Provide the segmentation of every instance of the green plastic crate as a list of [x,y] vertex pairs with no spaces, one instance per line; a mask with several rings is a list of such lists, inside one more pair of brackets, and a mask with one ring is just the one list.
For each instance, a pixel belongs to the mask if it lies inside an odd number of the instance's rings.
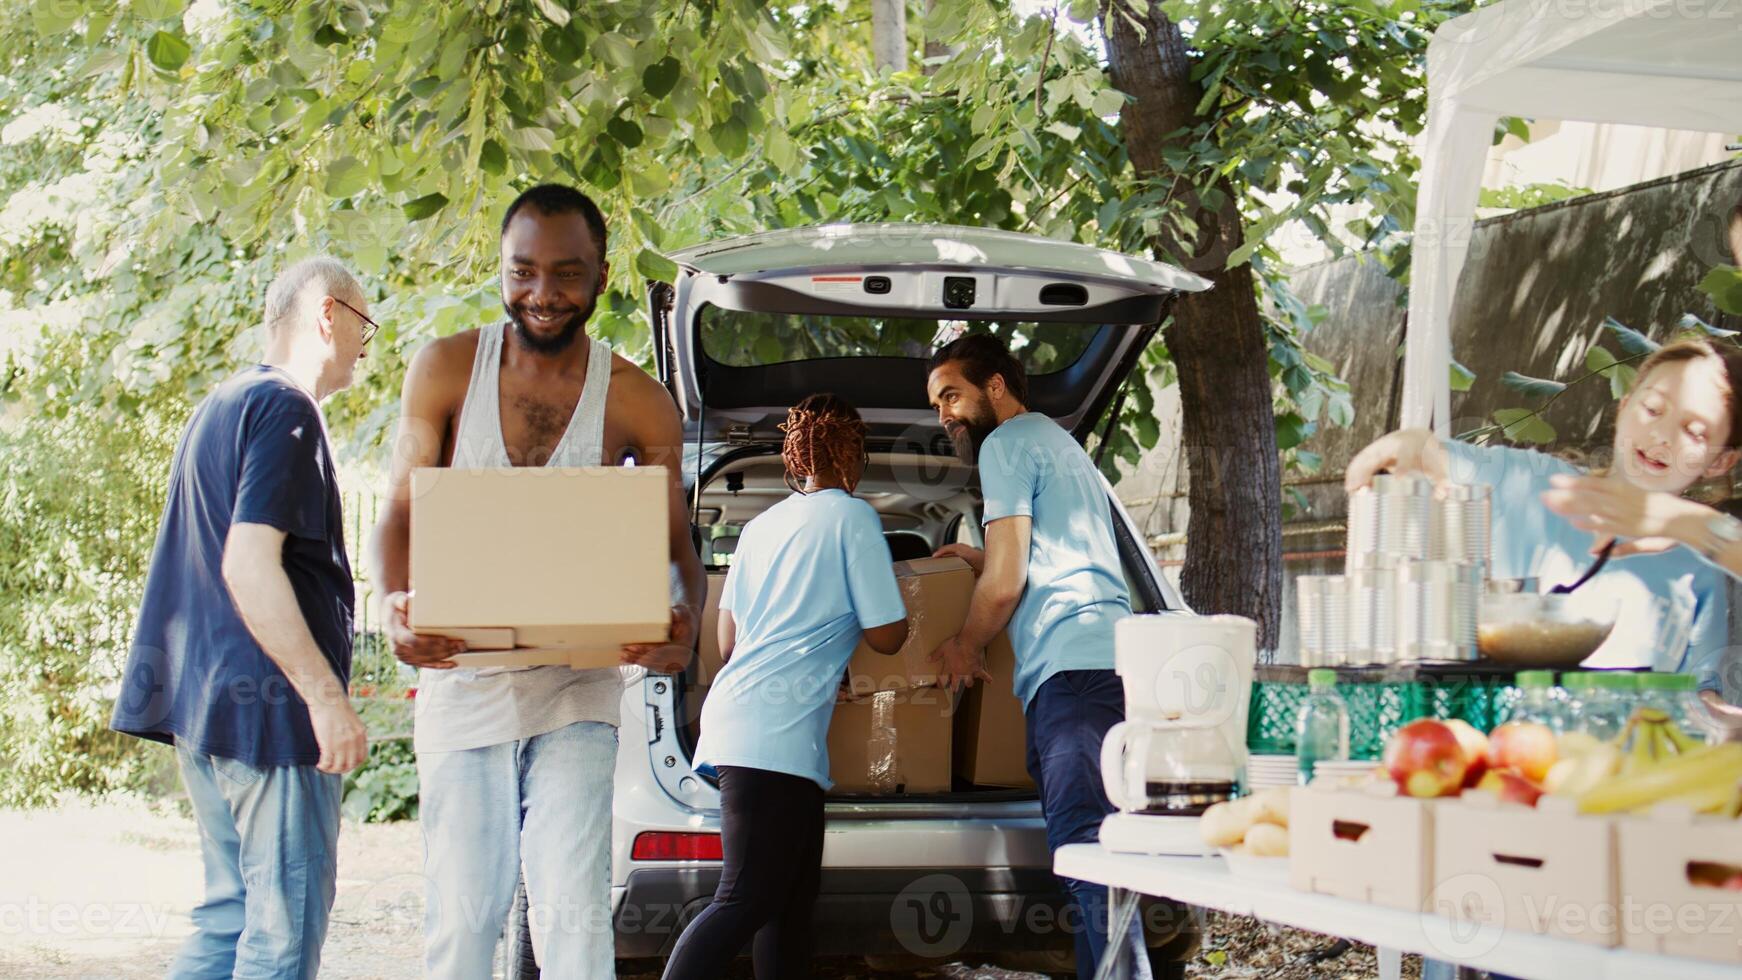
[[[1361,668],[1340,668],[1338,689],[1350,711],[1350,756],[1357,760],[1379,760],[1388,737],[1403,725],[1418,718],[1462,719],[1485,733],[1495,727],[1511,700],[1513,676],[1510,672],[1436,673],[1414,668]],[[1303,667],[1262,667],[1253,684],[1248,722],[1248,750],[1256,754],[1291,754],[1295,752],[1295,720],[1308,691]]]

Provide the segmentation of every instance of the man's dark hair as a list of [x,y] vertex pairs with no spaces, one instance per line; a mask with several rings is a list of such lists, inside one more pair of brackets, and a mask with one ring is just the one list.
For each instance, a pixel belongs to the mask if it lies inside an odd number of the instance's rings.
[[958,363],[967,381],[982,389],[994,374],[1002,376],[1007,390],[1023,405],[1027,406],[1028,394],[1026,373],[1020,363],[997,337],[988,333],[973,333],[960,337],[934,352],[928,366],[928,372],[948,363]]
[[567,185],[548,183],[535,186],[521,193],[507,208],[502,221],[501,232],[504,236],[513,217],[524,207],[530,207],[547,216],[580,213],[597,243],[601,256],[606,252],[607,232],[604,216],[595,202],[584,193]]

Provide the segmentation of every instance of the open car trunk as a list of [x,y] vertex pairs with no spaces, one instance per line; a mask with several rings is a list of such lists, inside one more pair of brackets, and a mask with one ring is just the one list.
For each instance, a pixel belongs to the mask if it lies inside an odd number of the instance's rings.
[[[927,361],[934,349],[966,332],[990,331],[1003,338],[1029,374],[1029,409],[1047,413],[1082,442],[1105,415],[1178,292],[1207,289],[1207,281],[1163,264],[1071,243],[1005,232],[931,225],[841,225],[764,234],[698,246],[675,253],[678,282],[649,284],[658,375],[680,405],[695,461],[694,518],[711,585],[700,657],[662,703],[675,723],[675,744],[656,739],[662,779],[693,754],[701,710],[719,663],[715,632],[719,592],[741,527],[785,495],[778,426],[791,406],[813,392],[834,392],[855,405],[867,422],[871,462],[857,493],[879,511],[894,560],[921,558],[950,541],[981,545],[979,483],[973,466],[957,461],[925,393]],[[956,705],[949,736],[935,724],[918,737],[947,742],[936,750],[952,756],[949,777],[927,781],[925,790],[834,795],[835,805],[869,803],[882,815],[909,805],[935,815],[935,804],[1031,798],[1032,786],[978,785],[965,779],[959,746],[985,704]],[[1134,605],[1141,611],[1179,607],[1163,597],[1158,573],[1114,502],[1115,524]],[[681,778],[670,778],[667,791],[693,806],[711,794]],[[1020,705],[1003,725],[1004,750],[1021,752]],[[1006,675],[1001,695],[1015,703]]]

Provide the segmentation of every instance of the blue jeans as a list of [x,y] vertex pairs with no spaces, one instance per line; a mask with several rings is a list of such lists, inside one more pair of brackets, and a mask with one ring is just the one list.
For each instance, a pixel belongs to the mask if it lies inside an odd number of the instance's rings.
[[336,885],[336,853],[342,777],[307,766],[253,767],[236,760],[200,753],[177,745],[178,762],[200,832],[206,896],[190,915],[196,930],[182,945],[168,973],[171,980],[313,978],[317,972]]
[[[1026,710],[1027,770],[1037,783],[1041,799],[1049,849],[1054,852],[1067,844],[1097,843],[1101,821],[1114,810],[1104,791],[1100,769],[1101,747],[1108,729],[1124,719],[1124,696],[1121,681],[1113,670],[1076,670],[1057,673],[1041,684]],[[1074,879],[1060,878],[1077,911],[1078,928],[1075,939],[1078,976],[1092,977],[1108,947],[1108,910],[1106,887]],[[1133,966],[1131,977],[1146,980],[1151,976],[1140,916],[1127,933],[1127,962]]]
[[610,978],[615,971],[615,936],[610,904],[612,796],[618,729],[600,722],[580,722],[531,738],[476,749],[419,754],[420,820],[424,836],[426,889],[425,976],[463,980],[491,976],[496,945],[514,900],[517,881],[523,866],[534,955],[545,977]]

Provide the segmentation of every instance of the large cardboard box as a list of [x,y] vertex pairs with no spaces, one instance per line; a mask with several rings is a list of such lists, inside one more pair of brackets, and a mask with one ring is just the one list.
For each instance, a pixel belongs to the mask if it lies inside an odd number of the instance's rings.
[[1026,766],[1026,725],[1022,704],[1013,691],[1015,657],[1007,634],[1001,632],[986,650],[987,671],[994,677],[992,682],[979,681],[963,692],[957,715],[955,755],[957,773],[968,783],[979,786],[1031,789],[1036,786]]
[[1648,815],[1616,819],[1619,846],[1622,942],[1628,949],[1731,963],[1742,963],[1742,891],[1725,885],[1742,871],[1742,821],[1712,816],[1696,816],[1688,807],[1663,805]]
[[909,634],[903,646],[893,655],[880,654],[861,640],[848,663],[848,687],[856,699],[881,691],[897,691],[937,684],[937,665],[928,658],[944,641],[957,634],[966,620],[976,579],[971,568],[959,558],[934,558],[896,562],[894,568],[908,614]]
[[516,666],[562,664],[583,668],[617,666],[623,643],[657,642],[668,636],[670,613],[668,478],[664,467],[637,467],[457,469],[424,468],[413,471],[410,538],[411,626],[415,631],[464,638],[471,651],[455,658],[462,666]]
[[1461,799],[1439,803],[1434,825],[1433,911],[1454,920],[1577,941],[1605,947],[1616,945],[1620,937],[1617,912],[1618,882],[1614,821],[1607,817],[1580,815],[1572,799],[1544,796],[1536,808],[1501,801],[1487,793],[1466,793]]
[[836,704],[827,739],[833,795],[885,795],[948,792],[952,785],[952,730],[956,704],[955,696],[939,688],[932,687],[884,692]]
[[1414,912],[1426,908],[1433,869],[1434,805],[1426,801],[1383,793],[1390,785],[1370,791],[1332,788],[1323,779],[1291,793],[1289,883],[1299,890],[1331,895]]

